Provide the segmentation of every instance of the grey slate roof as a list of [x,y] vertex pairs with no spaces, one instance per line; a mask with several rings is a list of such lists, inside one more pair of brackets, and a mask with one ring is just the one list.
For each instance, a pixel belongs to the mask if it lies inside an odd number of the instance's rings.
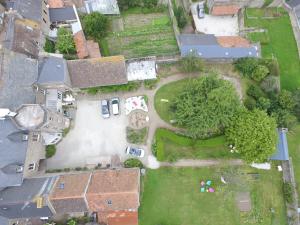
[[46,197],[50,191],[51,188],[56,178],[57,177],[49,177],[47,178],[39,178],[25,179],[22,185],[18,187],[11,187],[4,190],[0,191],[0,217],[11,219],[16,218],[26,218],[45,217],[49,217],[53,215],[47,205],[41,208],[37,208],[37,204],[33,201],[37,197]]
[[31,59],[26,56],[22,54],[11,52],[4,49],[0,51],[0,108],[10,108],[11,110],[15,110],[22,104],[30,104],[35,103],[35,94],[32,88],[32,84],[34,84],[37,79],[38,73],[38,65],[37,60]]
[[40,22],[42,17],[42,0],[14,0],[14,4],[13,6],[15,10],[17,10],[20,15],[24,18],[34,20],[38,22]]
[[294,8],[300,5],[300,0],[288,0],[290,1],[286,1],[286,2],[290,7]]
[[[17,129],[13,123],[9,118],[4,120],[0,120],[0,189],[10,186],[22,185],[23,173],[16,173],[16,167],[24,164],[26,156],[28,142],[8,137],[11,135],[15,136],[19,136],[21,131]],[[20,134],[25,134],[24,130],[22,133]]]
[[209,59],[233,59],[245,57],[258,57],[259,55],[257,46],[245,47],[224,47],[219,44],[216,39],[214,35],[190,34],[183,34],[179,36],[181,56],[186,56],[192,53],[202,58]]
[[62,8],[50,8],[49,10],[50,22],[60,22],[76,20],[77,19],[73,7],[66,7]]
[[287,141],[286,132],[280,129],[278,131],[278,143],[276,151],[276,153],[269,158],[272,160],[280,160],[282,161],[289,160],[288,146]]
[[46,57],[40,60],[39,67],[39,76],[37,82],[37,83],[41,85],[58,84],[64,84],[70,87],[71,87],[71,83],[70,79],[66,60],[62,58],[54,57],[50,56],[52,57]]

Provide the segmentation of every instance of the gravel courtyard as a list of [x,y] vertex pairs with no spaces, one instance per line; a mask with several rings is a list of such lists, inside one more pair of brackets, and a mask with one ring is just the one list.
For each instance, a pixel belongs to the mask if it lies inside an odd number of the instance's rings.
[[127,144],[126,139],[126,135],[127,117],[125,116],[124,103],[122,100],[120,106],[121,114],[117,116],[111,115],[110,119],[103,119],[101,114],[100,105],[100,101],[94,101],[82,100],[77,102],[77,109],[75,122],[74,126],[67,135],[57,146],[56,154],[51,158],[47,160],[47,169],[82,167],[99,163],[104,157],[109,157],[117,154],[122,160],[125,156],[125,149]]

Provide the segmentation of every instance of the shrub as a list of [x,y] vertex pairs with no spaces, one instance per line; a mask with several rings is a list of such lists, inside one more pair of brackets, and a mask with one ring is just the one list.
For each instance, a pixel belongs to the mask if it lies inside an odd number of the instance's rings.
[[157,6],[158,4],[158,0],[143,0],[143,3],[144,7],[149,8],[153,8]]
[[155,156],[157,156],[157,142],[155,138],[154,138],[153,142],[151,146],[152,154]]
[[73,36],[70,30],[68,30],[65,28],[62,27],[58,29],[57,37],[57,41],[55,47],[61,54],[67,54],[67,55],[76,53],[75,42],[74,44]]
[[176,18],[177,22],[179,28],[184,28],[188,21],[187,20],[183,7],[180,6],[178,7],[177,8],[173,2],[174,6],[173,7],[174,14]]
[[289,203],[292,203],[293,201],[293,191],[292,184],[288,182],[284,182],[283,185],[283,191],[285,200]]
[[279,105],[280,105],[282,109],[285,109],[291,111],[289,110],[293,110],[296,104],[296,103],[292,95],[292,93],[286,90],[282,90],[279,95],[278,98]]
[[55,43],[47,38],[46,39],[45,45],[44,47],[44,51],[50,53],[55,53]]
[[133,168],[137,167],[140,168],[144,168],[144,166],[140,160],[135,158],[129,158],[131,159],[127,159],[124,163],[125,168]]
[[131,81],[133,82],[128,82],[127,84],[119,85],[110,86],[98,87],[94,87],[85,89],[83,89],[87,91],[87,93],[95,95],[96,94],[99,92],[104,93],[108,93],[122,91],[127,92],[136,90],[141,86],[141,82],[137,82]]
[[183,72],[188,72],[186,73],[195,72],[199,72],[203,70],[203,63],[202,59],[192,54],[185,57],[182,57],[180,60],[180,65]]
[[257,59],[253,58],[241,58],[237,60],[234,63],[236,70],[237,70],[242,73],[242,75],[249,77],[251,77],[251,76],[253,72],[256,68],[258,64],[258,63]]
[[260,97],[257,102],[257,108],[259,108],[259,109],[267,111],[270,107],[271,106],[271,102],[268,98]]
[[271,92],[279,93],[280,87],[280,85],[279,78],[274,76],[266,76],[268,77],[264,78],[260,85],[261,89],[266,92],[266,93]]
[[46,158],[50,158],[54,156],[56,152],[56,146],[54,145],[47,145],[46,148]]
[[276,119],[277,125],[277,127],[284,128],[292,129],[297,123],[297,118],[287,110],[282,109],[278,109],[278,110],[272,113],[272,116]]
[[148,132],[148,128],[137,129],[133,129],[129,127],[127,127],[126,132],[127,137],[127,141],[130,143],[136,144],[140,144],[145,143]]
[[280,74],[279,65],[277,59],[261,59],[261,64],[262,64],[268,67],[270,75],[273,76],[277,76],[278,78]]
[[245,100],[244,103],[245,106],[248,110],[252,110],[256,108],[256,103],[255,99],[252,99],[254,98],[248,96]]
[[263,92],[257,85],[252,84],[248,87],[247,91],[247,95],[251,96],[252,97],[256,100],[257,100],[261,97],[264,97],[264,93]]
[[160,79],[151,79],[149,80],[144,80],[144,87],[151,90],[152,89],[156,88],[157,84],[159,80]]
[[91,37],[96,40],[107,36],[107,34],[109,26],[109,21],[107,17],[98,12],[92,12],[92,13],[85,16],[84,17],[82,21],[83,27],[85,34]]
[[269,70],[266,66],[262,65],[258,65],[254,70],[251,75],[251,78],[256,81],[259,82],[263,79],[269,74]]

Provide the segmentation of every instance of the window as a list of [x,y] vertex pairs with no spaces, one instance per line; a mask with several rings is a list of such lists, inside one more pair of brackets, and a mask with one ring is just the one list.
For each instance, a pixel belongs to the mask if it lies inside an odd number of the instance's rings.
[[47,13],[44,9],[43,11],[47,16]]
[[47,23],[45,19],[43,18],[44,23]]
[[39,141],[40,135],[37,133],[33,133],[32,136],[32,141],[35,142]]
[[34,170],[35,168],[35,163],[31,163],[31,165],[30,163],[28,169],[30,170]]
[[110,205],[112,205],[112,200],[107,200],[107,204]]

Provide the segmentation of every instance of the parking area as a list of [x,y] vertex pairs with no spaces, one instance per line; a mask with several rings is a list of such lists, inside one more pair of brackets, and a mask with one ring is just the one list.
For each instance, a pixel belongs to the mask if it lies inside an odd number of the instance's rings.
[[197,32],[208,34],[213,34],[217,36],[234,36],[239,34],[238,21],[238,17],[236,16],[214,16],[205,14],[204,18],[198,18],[197,14],[193,14],[193,20],[194,20]]
[[69,168],[90,166],[94,166],[101,162],[102,166],[111,157],[116,155],[119,156],[122,162],[126,158],[125,149],[127,145],[126,138],[126,127],[128,123],[128,120],[125,114],[125,100],[121,99],[120,109],[121,113],[117,116],[111,115],[109,119],[104,119],[101,114],[100,101],[83,100],[77,101],[77,106],[76,117],[74,122],[74,126],[64,138],[57,146],[56,154],[51,158],[47,160],[47,169],[54,169]]

